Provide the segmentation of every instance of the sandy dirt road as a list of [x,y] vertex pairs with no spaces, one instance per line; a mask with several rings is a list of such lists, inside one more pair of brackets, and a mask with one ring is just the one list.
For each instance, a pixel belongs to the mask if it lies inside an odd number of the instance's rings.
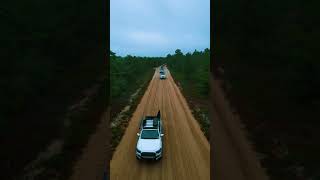
[[[122,139],[115,151],[110,163],[110,180],[125,180],[129,179],[136,180],[204,180],[210,180],[210,145],[201,130],[199,125],[193,116],[188,106],[186,101],[171,76],[169,71],[167,71],[167,80],[159,80],[159,73],[157,69],[141,101],[133,115]],[[138,128],[142,115],[155,115],[160,110],[164,128],[164,150],[163,157],[160,161],[154,162],[138,161],[135,156],[135,152]]]

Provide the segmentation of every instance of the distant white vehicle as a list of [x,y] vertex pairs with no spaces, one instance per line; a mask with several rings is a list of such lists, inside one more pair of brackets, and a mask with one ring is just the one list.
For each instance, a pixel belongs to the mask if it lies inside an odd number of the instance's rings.
[[162,146],[163,142],[162,141],[164,134],[163,135],[162,124],[160,114],[160,110],[157,115],[158,116],[147,116],[143,119],[142,119],[140,127],[140,133],[137,133],[138,139],[136,147],[136,155],[137,159],[152,159],[157,160],[161,158],[162,158],[162,150],[163,152]]
[[159,74],[160,72],[160,79],[166,79],[166,76],[164,68],[161,66],[160,69]]
[[165,73],[160,73],[160,79],[166,79],[166,77]]

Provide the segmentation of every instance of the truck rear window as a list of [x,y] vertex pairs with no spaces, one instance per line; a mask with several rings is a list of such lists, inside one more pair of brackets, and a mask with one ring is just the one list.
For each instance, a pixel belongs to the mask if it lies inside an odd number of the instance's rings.
[[141,139],[157,139],[159,138],[159,134],[157,130],[143,130],[141,134]]

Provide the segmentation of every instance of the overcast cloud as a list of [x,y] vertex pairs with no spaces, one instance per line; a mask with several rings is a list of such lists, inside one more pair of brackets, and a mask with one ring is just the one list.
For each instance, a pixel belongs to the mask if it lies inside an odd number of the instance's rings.
[[110,42],[111,50],[122,56],[129,55],[127,54],[138,56],[165,56],[169,53],[173,54],[177,48],[181,49],[184,53],[189,52],[193,52],[195,49],[202,50],[210,47],[210,0],[111,0],[110,5],[111,16],[110,19]]

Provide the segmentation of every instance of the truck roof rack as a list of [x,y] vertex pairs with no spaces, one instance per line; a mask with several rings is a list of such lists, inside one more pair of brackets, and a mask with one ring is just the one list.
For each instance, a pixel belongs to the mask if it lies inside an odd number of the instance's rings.
[[158,111],[157,116],[144,116],[146,117],[142,119],[142,125],[143,129],[153,129],[158,128],[160,120],[160,111]]
[[158,128],[159,122],[160,121],[156,118],[152,118],[154,119],[144,119],[143,122],[143,129],[153,129]]

